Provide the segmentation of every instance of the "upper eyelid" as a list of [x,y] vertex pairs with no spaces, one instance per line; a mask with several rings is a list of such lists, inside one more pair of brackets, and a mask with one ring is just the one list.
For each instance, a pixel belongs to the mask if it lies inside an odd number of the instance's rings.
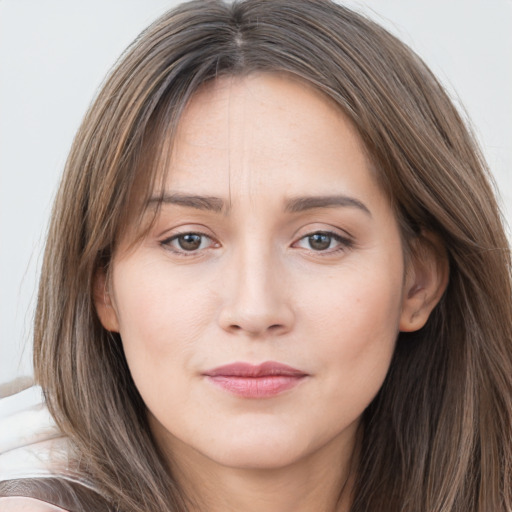
[[[316,230],[309,231],[297,237],[295,237],[297,241],[312,235],[320,233],[343,239],[350,239],[354,238],[350,234],[343,230],[343,234],[337,232],[330,229],[314,229]],[[172,234],[165,236],[161,241],[171,240],[180,236],[190,234],[194,234],[206,237],[213,240],[216,238],[209,234],[199,230],[190,229],[186,229],[186,230],[175,232]]]
[[[175,233],[163,239],[158,242],[161,247],[168,251],[172,253],[177,257],[196,257],[204,255],[204,251],[210,249],[218,243],[214,238],[204,233],[196,231],[186,230],[186,231]],[[187,235],[188,234],[193,234],[201,236],[207,238],[211,242],[208,247],[196,249],[188,251],[177,247],[174,247],[172,243],[181,236]]]
[[[199,232],[195,231],[183,231],[185,232],[176,233],[169,236],[159,241],[159,245],[167,246],[177,253],[186,253],[193,254],[197,251],[207,249],[211,247],[211,245],[220,244],[217,240],[211,236],[204,233]],[[209,247],[192,251],[186,251],[176,248],[171,247],[171,243],[177,239],[182,236],[188,235],[190,234],[197,235],[209,239],[210,243]]]
[[353,242],[355,238],[351,233],[343,229],[332,226],[328,226],[324,228],[319,227],[314,229],[308,228],[307,231],[303,231],[304,227],[296,231],[294,238],[297,242],[299,240],[317,233],[322,233],[330,235],[345,240],[349,240]]
[[215,239],[212,236],[202,232],[193,230],[185,230],[187,231],[178,232],[164,237],[161,241],[163,244],[163,242],[173,240],[181,236],[188,235],[196,235],[211,239],[211,240]]
[[[309,228],[308,230],[299,235],[299,234],[305,227],[297,230],[293,236],[293,240],[292,245],[303,239],[318,233],[329,235],[339,240],[346,242],[354,243],[355,239],[353,235],[346,230],[332,226],[328,226],[324,228],[318,227],[314,229]],[[167,243],[181,236],[188,234],[196,234],[207,238],[217,243],[220,243],[217,237],[205,231],[210,231],[204,226],[198,226],[198,229],[194,229],[191,225],[183,225],[172,229],[168,230],[159,236],[160,243]],[[172,233],[168,234],[170,230]]]
[[[220,243],[214,238],[205,233],[191,230],[185,230],[181,232],[175,233],[160,241],[159,243],[177,256],[184,257],[190,257],[203,255],[209,249],[220,247]],[[341,235],[333,231],[323,230],[318,229],[309,232],[296,239],[291,245],[291,248],[301,241],[309,237],[319,233],[327,235],[337,241],[340,247],[323,250],[317,250],[311,249],[310,252],[326,257],[331,256],[341,251],[344,252],[349,250],[354,247],[354,241],[352,237]],[[171,245],[177,238],[189,234],[195,234],[209,239],[211,243],[206,247],[189,251],[175,247]]]
[[180,236],[188,234],[195,234],[207,237],[211,239],[215,239],[215,236],[211,234],[210,230],[205,226],[201,225],[197,225],[191,224],[183,224],[163,231],[156,236],[162,241],[171,239],[174,237]]
[[293,244],[295,244],[302,240],[306,239],[316,234],[323,234],[329,236],[334,239],[341,243],[349,244],[347,243],[354,244],[353,237],[346,235],[341,235],[335,232],[331,231],[320,230],[316,230],[308,233],[298,238]]

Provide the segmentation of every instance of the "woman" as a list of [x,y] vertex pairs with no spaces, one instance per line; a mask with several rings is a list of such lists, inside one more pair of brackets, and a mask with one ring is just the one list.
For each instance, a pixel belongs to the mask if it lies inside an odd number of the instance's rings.
[[509,250],[485,166],[475,144],[442,88],[417,56],[379,26],[338,5],[316,0],[273,1],[249,0],[241,3],[191,2],[160,18],[133,44],[105,84],[76,137],[54,209],[42,272],[35,331],[35,373],[57,427],[52,431],[60,446],[49,448],[51,468],[43,474],[13,474],[3,483],[4,504],[20,508],[28,496],[71,510],[163,511],[271,510],[475,512],[511,510],[512,320]]

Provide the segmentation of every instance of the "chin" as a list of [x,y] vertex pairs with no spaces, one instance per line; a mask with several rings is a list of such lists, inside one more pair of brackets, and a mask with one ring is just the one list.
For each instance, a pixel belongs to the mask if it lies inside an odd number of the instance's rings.
[[241,431],[237,430],[224,431],[219,435],[210,437],[203,447],[197,446],[195,447],[213,461],[225,467],[260,470],[261,469],[277,469],[292,465],[299,460],[308,456],[310,452],[315,451],[320,447],[316,446],[320,440],[313,437],[306,432],[301,432],[296,428],[274,428],[251,425]]
[[286,447],[278,444],[266,443],[260,443],[249,446],[232,443],[228,450],[221,452],[216,451],[211,458],[220,465],[231,468],[235,468],[249,470],[277,470],[292,465],[301,458],[302,454],[297,449],[297,447]]

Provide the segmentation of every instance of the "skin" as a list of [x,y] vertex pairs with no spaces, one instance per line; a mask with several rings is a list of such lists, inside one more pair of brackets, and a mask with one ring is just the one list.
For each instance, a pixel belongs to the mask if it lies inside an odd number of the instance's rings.
[[35,499],[23,497],[2,497],[0,500],[0,509],[4,512],[66,512],[64,509]]
[[[100,275],[97,280],[96,306],[104,328],[120,333],[130,370],[148,409],[151,427],[183,489],[197,501],[190,510],[227,511],[348,511],[352,481],[351,468],[356,460],[359,418],[381,386],[387,373],[399,330],[420,329],[445,288],[446,276],[434,251],[425,250],[421,259],[413,258],[405,265],[399,228],[389,202],[379,186],[361,140],[350,122],[328,99],[302,82],[278,74],[252,74],[247,77],[223,78],[205,86],[192,98],[181,119],[164,193],[218,198],[208,208],[165,202],[149,234],[134,248],[127,234],[114,257],[110,282]],[[212,384],[202,373],[218,366],[241,361],[254,364],[275,360],[307,373],[296,387],[268,399],[240,398]],[[291,199],[337,195],[351,200],[316,208],[302,202],[302,211],[290,211]],[[186,233],[202,233],[196,250],[182,245]],[[310,235],[320,232],[320,245]]]

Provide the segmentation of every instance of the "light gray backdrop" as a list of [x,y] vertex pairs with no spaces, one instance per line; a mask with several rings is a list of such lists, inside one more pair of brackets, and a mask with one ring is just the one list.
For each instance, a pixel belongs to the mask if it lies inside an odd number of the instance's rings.
[[[0,383],[31,373],[31,326],[44,236],[51,204],[72,138],[85,111],[107,71],[130,41],[156,17],[179,2],[169,0],[0,0]],[[512,0],[507,0],[368,0],[352,1],[344,2],[376,19],[415,49],[427,62],[447,87],[459,106],[464,105],[496,178],[503,207],[510,224],[512,219]]]

